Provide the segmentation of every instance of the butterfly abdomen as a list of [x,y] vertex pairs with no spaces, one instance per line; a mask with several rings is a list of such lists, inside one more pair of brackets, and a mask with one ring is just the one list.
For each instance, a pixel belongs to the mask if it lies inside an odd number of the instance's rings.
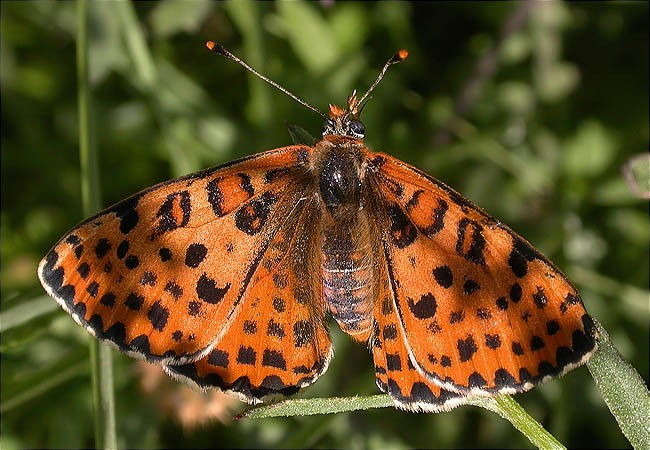
[[343,330],[359,341],[366,341],[371,333],[376,280],[370,241],[368,233],[363,231],[363,226],[359,220],[347,227],[325,228],[323,233],[321,266],[322,276],[323,296],[330,312]]

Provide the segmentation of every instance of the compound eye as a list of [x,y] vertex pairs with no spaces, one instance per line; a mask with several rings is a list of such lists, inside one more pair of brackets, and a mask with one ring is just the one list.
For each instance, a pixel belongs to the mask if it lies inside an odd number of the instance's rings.
[[349,130],[352,136],[356,138],[363,138],[365,134],[365,128],[363,124],[359,121],[357,120],[352,120],[349,125]]
[[324,122],[323,126],[323,130],[322,135],[332,134],[335,129],[335,124],[333,120],[332,119],[328,119]]

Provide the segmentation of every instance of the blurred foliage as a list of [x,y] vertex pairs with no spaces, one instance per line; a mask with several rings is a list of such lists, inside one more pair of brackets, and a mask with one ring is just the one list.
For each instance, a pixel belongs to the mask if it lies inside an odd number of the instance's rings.
[[[366,89],[385,60],[398,48],[408,48],[411,57],[390,71],[364,112],[368,146],[416,165],[449,184],[523,235],[561,267],[578,287],[590,312],[603,324],[622,353],[648,383],[648,230],[648,202],[633,195],[621,171],[631,157],[648,152],[648,2],[578,3],[534,2],[528,21],[508,22],[525,3],[281,1],[270,3],[168,0],[155,3],[92,2],[90,65],[94,98],[94,138],[99,147],[104,204],[108,205],[157,182],[255,152],[290,144],[286,123],[298,124],[317,136],[323,120],[252,76],[236,64],[208,53],[203,42],[217,39],[260,71],[323,110],[329,102],[343,104],[352,88]],[[75,2],[1,2],[1,30],[2,172],[1,187],[2,398],[0,448],[93,446],[93,422],[87,356],[87,334],[43,294],[36,277],[37,262],[63,233],[81,219],[77,138],[75,43]],[[169,397],[175,385],[145,390],[142,372],[129,357],[115,357],[119,445],[131,447],[516,447],[528,445],[520,434],[497,416],[469,406],[438,415],[404,413],[392,408],[335,415],[228,422],[242,406],[226,397],[215,400],[222,409],[206,422],[207,406],[188,408],[182,397]],[[619,447],[628,445],[584,367],[516,399],[560,441],[570,447]],[[337,353],[327,373],[304,396],[340,396],[376,393],[370,355],[332,326]]]

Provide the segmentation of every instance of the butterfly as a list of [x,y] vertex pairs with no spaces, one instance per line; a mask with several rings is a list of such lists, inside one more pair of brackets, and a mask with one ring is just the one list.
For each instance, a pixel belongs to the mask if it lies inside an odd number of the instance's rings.
[[[403,49],[387,61],[373,86],[359,99],[355,91],[348,97],[346,109],[330,104],[321,139],[312,145],[299,144],[271,150],[150,187],[87,219],[68,232],[42,260],[37,273],[46,291],[88,332],[129,355],[163,365],[168,374],[202,388],[219,388],[253,404],[278,395],[291,395],[316,381],[326,370],[334,352],[328,330],[329,315],[352,339],[370,346],[378,388],[390,395],[397,407],[412,411],[442,412],[464,403],[469,397],[519,393],[585,363],[596,348],[597,332],[574,286],[558,268],[520,236],[449,187],[424,172],[389,155],[372,151],[364,145],[364,126],[359,117],[367,99],[390,66],[407,58]],[[219,44],[207,42],[208,49],[234,60],[312,110],[318,110],[255,71]]]

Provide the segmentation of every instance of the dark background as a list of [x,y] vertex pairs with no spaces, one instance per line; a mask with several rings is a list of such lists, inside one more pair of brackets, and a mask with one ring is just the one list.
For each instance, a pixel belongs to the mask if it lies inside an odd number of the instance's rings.
[[[367,146],[410,162],[450,185],[519,232],[557,264],[576,284],[590,313],[603,324],[625,358],[648,380],[648,202],[635,196],[622,175],[622,167],[636,155],[648,152],[648,4],[644,2],[589,3],[343,2],[218,3],[199,1],[125,3],[106,1],[91,7],[90,60],[94,107],[93,138],[100,151],[100,179],[105,206],[157,182],[256,152],[290,144],[285,123],[297,124],[318,136],[323,119],[251,76],[234,63],[207,52],[203,42],[216,39],[271,78],[322,110],[330,103],[343,104],[352,89],[366,90],[387,58],[399,48],[408,48],[410,57],[391,69],[364,112]],[[65,231],[83,218],[80,203],[75,50],[75,2],[1,2],[2,190],[1,232],[2,346],[2,448],[93,446],[93,425],[86,334],[42,292],[36,277],[37,262]],[[530,445],[509,423],[486,411],[467,406],[445,414],[412,414],[389,408],[327,416],[229,421],[243,406],[226,395],[201,399],[155,371],[115,352],[118,435],[123,447],[519,447]],[[570,447],[629,447],[585,368],[515,398],[561,442]],[[311,398],[376,394],[370,355],[331,324],[337,353],[327,373],[303,395]],[[636,167],[645,171],[646,188],[648,160]]]

